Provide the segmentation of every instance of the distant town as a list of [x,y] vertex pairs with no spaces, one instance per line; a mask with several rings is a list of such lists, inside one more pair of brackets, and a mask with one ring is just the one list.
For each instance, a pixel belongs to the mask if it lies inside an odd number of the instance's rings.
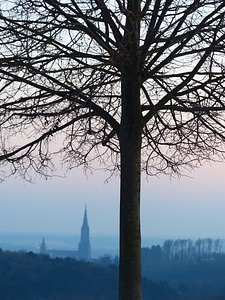
[[63,249],[56,250],[52,250],[48,249],[46,245],[45,239],[43,236],[42,241],[40,247],[40,254],[47,254],[51,257],[58,257],[62,258],[69,257],[87,261],[91,260],[91,249],[90,238],[88,220],[87,213],[87,209],[85,205],[84,217],[83,218],[83,223],[81,227],[81,232],[79,245],[77,250],[61,250]]
[[[118,237],[96,236],[90,234],[87,206],[85,207],[79,235],[61,235],[17,234],[7,234],[0,233],[0,264],[2,269],[0,276],[0,299],[63,299],[75,299],[91,299],[95,300],[102,299],[113,300],[118,299],[118,268],[119,264]],[[142,267],[143,285],[145,293],[143,299],[162,300],[190,300],[201,299],[208,300],[225,299],[225,262],[224,239],[200,238],[196,239],[184,238],[167,239],[163,238],[143,238],[142,243]],[[92,285],[87,289],[91,279]]]
[[94,247],[91,247],[90,235],[90,231],[88,221],[87,207],[85,206],[83,218],[83,222],[81,225],[80,235],[54,234],[50,234],[46,233],[41,236],[39,234],[25,233],[0,233],[0,246],[3,250],[18,251],[23,251],[27,252],[31,251],[35,253],[46,254],[53,258],[56,257],[63,258],[67,257],[74,258],[81,260],[91,260],[91,258],[95,258],[102,255],[107,254],[115,256],[118,255],[118,237],[114,236],[92,236],[92,240]]
[[[77,260],[91,261],[103,256],[118,257],[119,253],[119,240],[118,236],[90,236],[90,230],[88,222],[88,215],[87,208],[85,205],[84,212],[82,225],[81,223],[80,235],[48,235],[48,234],[41,236],[37,234],[25,233],[14,233],[10,234],[4,233],[0,233],[0,248],[3,250],[30,252],[38,254],[48,255],[51,258],[74,258]],[[224,248],[225,244],[223,239],[215,239],[215,240],[208,238],[199,239],[179,238],[172,239],[161,237],[144,237],[142,240],[142,249],[158,247],[164,250],[164,255],[168,255],[168,259],[184,255],[184,253],[188,254],[189,258],[200,253],[205,255],[206,252],[221,253],[225,252]]]

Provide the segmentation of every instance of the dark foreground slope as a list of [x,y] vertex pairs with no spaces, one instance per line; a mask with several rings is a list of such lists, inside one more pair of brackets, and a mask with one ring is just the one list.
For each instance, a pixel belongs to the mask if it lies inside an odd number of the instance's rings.
[[[32,253],[0,251],[0,299],[3,300],[90,300],[117,300],[117,293],[118,271],[117,267],[113,266],[104,267],[88,262],[77,261],[71,258],[61,259],[52,259],[47,256],[34,254]],[[157,284],[144,279],[143,282],[143,300],[174,300],[178,299],[176,293],[165,284],[161,283]]]

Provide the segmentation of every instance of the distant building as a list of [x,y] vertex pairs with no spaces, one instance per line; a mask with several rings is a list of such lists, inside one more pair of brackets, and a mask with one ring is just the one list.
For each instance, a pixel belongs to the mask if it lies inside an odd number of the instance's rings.
[[75,258],[81,260],[90,260],[91,258],[91,251],[89,234],[89,230],[87,214],[87,209],[85,205],[85,208],[83,222],[81,229],[81,233],[80,240],[78,247],[78,251],[62,249],[63,250],[49,249],[47,251],[45,240],[43,236],[42,241],[40,247],[40,254],[44,254],[48,255],[53,258],[57,257],[60,258],[67,258],[65,257]]
[[78,259],[83,260],[90,260],[91,258],[91,250],[89,234],[89,230],[87,214],[87,209],[85,205],[85,208],[83,222],[81,229],[81,234],[80,241],[78,247]]
[[44,237],[43,236],[42,241],[40,248],[40,254],[42,254],[46,255],[47,253],[47,251]]
[[77,251],[71,250],[57,250],[53,249],[55,250],[48,250],[48,253],[51,258],[69,258],[67,257],[77,259]]

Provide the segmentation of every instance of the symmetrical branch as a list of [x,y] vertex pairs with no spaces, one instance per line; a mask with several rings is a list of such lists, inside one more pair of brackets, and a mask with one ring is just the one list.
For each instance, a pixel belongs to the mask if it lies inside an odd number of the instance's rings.
[[[51,153],[61,153],[66,161],[71,160],[76,166],[76,158],[81,163],[82,159],[87,163],[97,156],[102,160],[104,152],[107,161],[112,154],[117,164],[119,149],[118,133],[121,121],[121,82],[123,74],[121,67],[135,56],[139,63],[137,82],[141,88],[140,102],[142,114],[143,138],[143,169],[149,174],[168,171],[177,172],[182,165],[191,166],[207,158],[215,159],[224,153],[223,145],[225,134],[224,114],[225,104],[225,66],[224,62],[225,42],[225,5],[224,1],[208,0],[180,0],[175,2],[171,0],[137,1],[107,1],[101,0],[79,1],[43,0],[38,2],[34,0],[28,1],[21,0],[7,5],[7,1],[2,1],[0,17],[0,113],[1,139],[0,162],[20,163],[24,167],[23,160],[30,158],[29,166],[34,165],[37,159],[44,168],[50,161]],[[60,135],[61,147],[50,151],[50,142]]]

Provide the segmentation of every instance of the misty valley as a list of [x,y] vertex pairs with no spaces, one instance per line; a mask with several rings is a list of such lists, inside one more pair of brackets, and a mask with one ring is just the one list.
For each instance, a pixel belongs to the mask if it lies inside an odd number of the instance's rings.
[[[114,300],[118,299],[117,289],[118,285],[118,257],[107,254],[88,261],[77,260],[71,257],[63,258],[52,258],[48,255],[39,254],[25,251],[14,251],[0,250],[0,299],[5,300],[103,300]],[[223,249],[223,241],[219,239],[214,240],[209,239],[199,239],[195,241],[188,239],[166,240],[162,246],[156,245],[142,248],[143,300],[225,300],[225,253]]]

